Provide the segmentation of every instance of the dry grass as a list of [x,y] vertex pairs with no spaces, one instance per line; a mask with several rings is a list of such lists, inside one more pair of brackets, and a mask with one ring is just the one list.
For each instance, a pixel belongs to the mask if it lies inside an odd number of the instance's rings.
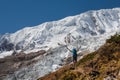
[[120,74],[119,76],[120,72],[119,73],[120,69],[120,35],[115,34],[117,35],[111,37],[111,39],[108,39],[104,45],[99,48],[100,49],[96,51],[83,57],[82,59],[78,61],[77,66],[78,67],[74,70],[71,69],[71,65],[67,65],[66,67],[63,67],[57,71],[53,73],[51,73],[37,80],[102,80],[106,77],[108,76],[116,78],[118,80],[120,79]]

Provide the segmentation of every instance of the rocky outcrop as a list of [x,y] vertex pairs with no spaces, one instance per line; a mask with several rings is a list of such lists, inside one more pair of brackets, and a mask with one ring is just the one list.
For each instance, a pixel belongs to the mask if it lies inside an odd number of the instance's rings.
[[40,50],[40,51],[27,54],[23,53],[22,52],[13,56],[8,56],[4,58],[0,59],[0,79],[1,79],[6,76],[12,74],[14,74],[15,71],[17,71],[22,68],[26,67],[30,65],[34,65],[38,60],[39,59],[35,59],[35,58],[40,56],[46,53],[46,51],[42,50]]

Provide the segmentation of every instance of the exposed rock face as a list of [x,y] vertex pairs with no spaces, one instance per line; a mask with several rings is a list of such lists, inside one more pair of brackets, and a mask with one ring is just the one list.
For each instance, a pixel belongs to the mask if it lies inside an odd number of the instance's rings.
[[41,56],[46,53],[44,50],[43,50],[36,52],[27,54],[23,53],[20,53],[13,56],[8,56],[4,58],[0,59],[0,79],[2,79],[3,77],[3,80],[5,76],[9,75],[13,75],[15,72],[16,71],[17,71],[22,68],[32,65],[33,65],[40,59],[34,59],[37,57]]

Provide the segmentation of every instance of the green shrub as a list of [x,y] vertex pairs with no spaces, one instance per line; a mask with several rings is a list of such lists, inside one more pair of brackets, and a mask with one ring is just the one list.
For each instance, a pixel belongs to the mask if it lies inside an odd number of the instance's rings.
[[91,53],[89,54],[84,57],[79,61],[78,60],[77,66],[81,64],[82,63],[84,63],[91,60],[95,57],[95,53]]
[[120,35],[119,34],[115,34],[113,37],[112,35],[110,39],[107,39],[107,43],[115,43],[120,44]]

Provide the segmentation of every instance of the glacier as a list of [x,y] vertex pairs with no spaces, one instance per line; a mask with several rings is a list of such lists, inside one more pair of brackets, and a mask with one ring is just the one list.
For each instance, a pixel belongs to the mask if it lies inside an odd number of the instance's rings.
[[34,80],[51,72],[56,70],[64,65],[64,59],[68,57],[70,53],[66,48],[67,45],[71,50],[72,47],[76,47],[79,48],[80,52],[87,50],[90,52],[92,52],[96,50],[102,45],[105,43],[106,39],[111,38],[109,37],[117,33],[119,34],[120,32],[120,8],[114,8],[112,9],[103,9],[94,11],[88,11],[84,13],[74,16],[70,16],[60,20],[56,21],[46,22],[37,26],[31,27],[26,27],[23,29],[19,30],[16,32],[11,34],[7,34],[0,36],[0,58],[4,58],[5,56],[12,55],[13,50],[19,51],[22,51],[26,53],[27,54],[31,52],[36,52],[40,50],[45,50],[48,52],[47,53],[41,56],[38,56],[38,59],[40,59],[37,63],[33,63],[33,65],[27,66],[23,68],[21,68],[17,71],[14,72],[14,74],[11,74],[5,77],[4,80],[16,80],[17,77],[17,80]]

